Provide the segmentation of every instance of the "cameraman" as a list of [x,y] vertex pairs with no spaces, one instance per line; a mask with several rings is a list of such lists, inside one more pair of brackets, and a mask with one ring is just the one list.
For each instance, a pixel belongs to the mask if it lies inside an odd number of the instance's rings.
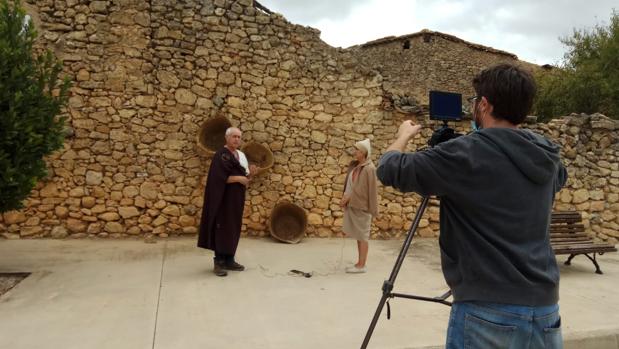
[[404,153],[406,145],[422,128],[407,120],[398,129],[397,138],[380,160],[377,175],[382,183],[404,192],[415,192],[425,196],[440,196],[440,248],[443,275],[454,296],[447,334],[446,348],[463,348],[465,343],[471,348],[562,348],[558,301],[559,289],[559,272],[549,238],[549,225],[554,196],[566,182],[567,173],[560,160],[559,147],[540,135],[518,127],[531,109],[536,88],[533,76],[515,65],[501,64],[481,71],[472,81],[476,96],[471,99],[474,123],[479,127],[478,131],[443,143],[422,152]]

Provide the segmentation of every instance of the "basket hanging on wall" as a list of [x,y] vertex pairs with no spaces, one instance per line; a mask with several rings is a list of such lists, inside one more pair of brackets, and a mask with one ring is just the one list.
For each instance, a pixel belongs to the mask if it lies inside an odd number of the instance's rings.
[[298,243],[305,235],[307,224],[307,215],[304,209],[299,206],[287,201],[280,202],[272,209],[269,221],[269,227],[271,236],[280,241],[290,243]]
[[246,156],[250,165],[256,165],[258,169],[257,175],[265,172],[273,166],[274,160],[273,154],[270,149],[260,143],[250,142],[241,147]]
[[220,148],[225,145],[225,133],[228,128],[232,126],[231,122],[225,116],[219,116],[207,120],[203,122],[198,132],[196,141],[198,148],[208,155],[212,155]]

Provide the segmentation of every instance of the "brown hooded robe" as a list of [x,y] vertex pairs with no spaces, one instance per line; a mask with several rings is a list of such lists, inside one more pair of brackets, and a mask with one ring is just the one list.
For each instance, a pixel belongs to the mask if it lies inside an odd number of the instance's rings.
[[240,237],[245,197],[245,186],[240,183],[226,183],[229,176],[246,176],[245,170],[229,149],[223,147],[214,154],[209,171],[205,190],[198,242],[198,247],[212,250],[222,254],[231,255],[235,254]]

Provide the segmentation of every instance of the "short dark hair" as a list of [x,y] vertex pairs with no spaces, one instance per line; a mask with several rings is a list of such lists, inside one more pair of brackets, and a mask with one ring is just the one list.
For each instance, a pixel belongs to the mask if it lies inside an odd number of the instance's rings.
[[473,79],[473,87],[478,97],[485,97],[493,107],[492,116],[498,119],[504,119],[516,125],[522,123],[531,109],[536,91],[536,84],[532,75],[527,71],[515,65],[503,63],[483,70]]

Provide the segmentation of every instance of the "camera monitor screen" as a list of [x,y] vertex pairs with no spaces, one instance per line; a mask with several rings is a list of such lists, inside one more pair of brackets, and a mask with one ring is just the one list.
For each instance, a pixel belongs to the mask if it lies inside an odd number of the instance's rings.
[[429,98],[430,119],[435,120],[453,121],[462,119],[462,98],[461,94],[441,91],[430,91]]

